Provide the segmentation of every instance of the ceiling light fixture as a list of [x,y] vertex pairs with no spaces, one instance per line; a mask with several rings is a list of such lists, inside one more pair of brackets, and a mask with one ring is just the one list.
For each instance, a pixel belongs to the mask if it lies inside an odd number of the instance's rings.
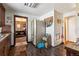
[[39,5],[39,3],[24,3],[24,5],[32,8],[37,8]]

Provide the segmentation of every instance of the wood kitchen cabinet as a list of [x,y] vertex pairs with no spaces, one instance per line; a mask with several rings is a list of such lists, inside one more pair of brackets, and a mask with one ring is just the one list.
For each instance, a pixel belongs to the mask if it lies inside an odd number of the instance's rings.
[[1,41],[0,46],[0,56],[3,56],[4,54],[4,45],[3,47],[4,43],[3,45]]
[[79,56],[79,51],[77,51],[73,49],[66,47],[65,46],[66,51],[66,55],[69,56]]
[[8,36],[1,41],[0,44],[0,56],[8,56],[9,54],[10,46],[10,42],[11,36],[10,35]]
[[6,26],[5,25],[5,10],[4,6],[0,3],[0,27]]

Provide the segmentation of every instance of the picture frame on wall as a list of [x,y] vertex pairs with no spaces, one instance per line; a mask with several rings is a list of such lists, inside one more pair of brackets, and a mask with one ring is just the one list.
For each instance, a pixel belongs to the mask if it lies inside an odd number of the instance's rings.
[[62,23],[61,19],[57,19],[56,22],[57,24],[61,24]]
[[44,19],[46,26],[47,27],[51,26],[53,22],[53,16],[49,16],[51,17],[48,17]]
[[7,16],[7,21],[6,22],[9,26],[12,22],[11,17],[9,16]]

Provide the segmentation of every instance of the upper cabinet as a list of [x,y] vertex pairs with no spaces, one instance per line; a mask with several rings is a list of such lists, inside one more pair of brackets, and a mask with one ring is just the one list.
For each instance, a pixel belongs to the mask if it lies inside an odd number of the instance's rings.
[[0,27],[6,26],[5,25],[5,10],[4,6],[0,3]]

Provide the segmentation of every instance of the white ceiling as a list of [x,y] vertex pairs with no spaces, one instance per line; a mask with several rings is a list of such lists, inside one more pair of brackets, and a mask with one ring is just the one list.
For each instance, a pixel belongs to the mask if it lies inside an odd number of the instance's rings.
[[62,13],[65,13],[71,11],[76,7],[75,3],[40,3],[40,5],[36,8],[32,8],[24,6],[24,4],[22,3],[6,3],[4,4],[5,8],[10,8],[17,12],[27,13],[28,14],[36,16],[40,16],[48,12],[53,10],[54,7],[57,11],[58,11]]

